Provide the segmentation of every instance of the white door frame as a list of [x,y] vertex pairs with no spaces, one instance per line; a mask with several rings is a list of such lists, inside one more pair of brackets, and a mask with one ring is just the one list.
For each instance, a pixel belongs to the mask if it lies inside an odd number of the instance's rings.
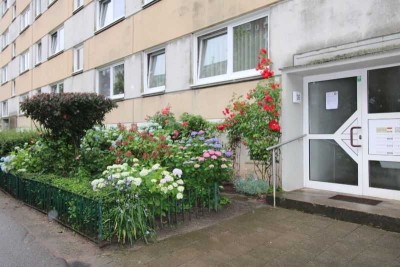
[[[352,148],[357,154],[354,153],[345,143],[341,141],[343,129],[350,127],[349,126],[356,118],[358,121],[356,126],[362,126],[361,115],[361,104],[363,83],[366,81],[361,70],[350,70],[352,71],[347,71],[311,76],[305,77],[303,81],[304,95],[304,127],[303,131],[307,133],[307,137],[303,139],[304,145],[304,187],[307,187],[316,189],[333,191],[351,194],[362,194],[362,175],[363,171],[362,164],[362,154],[363,150],[360,148]],[[351,77],[361,77],[361,81],[357,83],[357,111],[333,134],[309,134],[309,122],[308,83],[316,81],[324,81],[344,78],[348,78]],[[311,181],[309,178],[309,139],[328,139],[329,137],[335,140],[341,148],[345,150],[347,154],[355,160],[358,165],[358,186],[350,185],[338,184],[326,182]],[[361,142],[364,142],[362,138]]]
[[[308,83],[314,81],[320,81],[344,78],[349,77],[362,77],[357,83],[357,113],[360,115],[352,114],[360,117],[361,121],[361,132],[362,138],[361,142],[362,146],[359,150],[358,165],[358,186],[347,185],[312,181],[309,180],[309,139],[325,139],[327,135],[311,135],[307,135],[303,142],[304,148],[304,187],[333,191],[352,194],[356,194],[383,198],[400,200],[400,190],[394,190],[374,188],[369,187],[369,161],[372,160],[400,162],[400,156],[385,156],[369,155],[369,146],[368,121],[374,119],[400,119],[400,113],[390,113],[368,114],[368,93],[367,74],[369,70],[378,69],[396,66],[400,66],[400,62],[395,64],[375,66],[374,67],[358,69],[347,71],[324,74],[304,77],[303,81],[304,95],[304,120],[303,129],[305,133],[309,133],[308,100]],[[339,145],[348,152],[340,143]]]

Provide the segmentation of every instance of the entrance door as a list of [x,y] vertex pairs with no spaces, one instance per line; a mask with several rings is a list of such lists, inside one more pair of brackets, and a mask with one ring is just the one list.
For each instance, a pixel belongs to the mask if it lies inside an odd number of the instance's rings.
[[305,94],[304,92],[305,108],[305,132],[309,134],[305,141],[305,186],[313,188],[327,190],[356,194],[362,194],[362,157],[363,151],[362,147],[361,92],[363,85],[362,72],[353,71],[326,75],[322,75],[305,78],[304,82]]

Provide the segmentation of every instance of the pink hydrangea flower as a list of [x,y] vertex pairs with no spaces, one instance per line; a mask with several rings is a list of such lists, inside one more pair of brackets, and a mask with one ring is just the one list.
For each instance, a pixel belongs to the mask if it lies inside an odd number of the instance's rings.
[[220,151],[215,151],[215,155],[220,156],[222,156],[222,152]]
[[206,158],[210,157],[210,153],[206,152],[203,154],[204,159],[205,158]]
[[203,157],[198,157],[198,161],[201,162],[202,162],[206,159]]
[[214,155],[215,153],[215,151],[211,150],[210,150],[207,152],[211,155]]
[[217,158],[217,156],[216,155],[213,155],[212,154],[211,159],[216,160]]

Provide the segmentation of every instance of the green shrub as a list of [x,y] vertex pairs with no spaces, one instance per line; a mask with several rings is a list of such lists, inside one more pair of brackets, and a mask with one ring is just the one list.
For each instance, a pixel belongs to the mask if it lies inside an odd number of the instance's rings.
[[101,125],[106,113],[107,113],[117,106],[113,101],[103,96],[92,93],[63,93],[59,94],[39,94],[22,102],[20,106],[22,111],[33,120],[39,122],[44,129],[47,136],[54,140],[62,139],[67,141],[67,143],[73,146],[77,152],[79,147],[81,138],[85,135],[86,130],[92,129],[94,125]]
[[15,147],[23,147],[25,143],[30,143],[38,137],[38,136],[37,132],[33,131],[26,131],[18,132],[14,130],[8,130],[4,131],[0,131],[0,156],[4,156],[8,154],[12,151],[13,151]]
[[240,178],[236,180],[235,179],[234,184],[235,188],[237,192],[247,194],[245,195],[259,196],[268,192],[268,184],[265,180],[261,180],[252,178],[244,179]]

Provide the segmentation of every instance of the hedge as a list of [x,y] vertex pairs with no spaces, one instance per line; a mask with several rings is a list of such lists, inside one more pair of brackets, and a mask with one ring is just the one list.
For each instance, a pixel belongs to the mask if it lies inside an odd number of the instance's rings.
[[0,131],[0,157],[8,154],[12,151],[13,151],[16,146],[23,147],[25,143],[32,142],[32,140],[36,139],[38,136],[37,132],[33,131],[26,131],[18,132],[14,130],[3,130],[5,131]]

